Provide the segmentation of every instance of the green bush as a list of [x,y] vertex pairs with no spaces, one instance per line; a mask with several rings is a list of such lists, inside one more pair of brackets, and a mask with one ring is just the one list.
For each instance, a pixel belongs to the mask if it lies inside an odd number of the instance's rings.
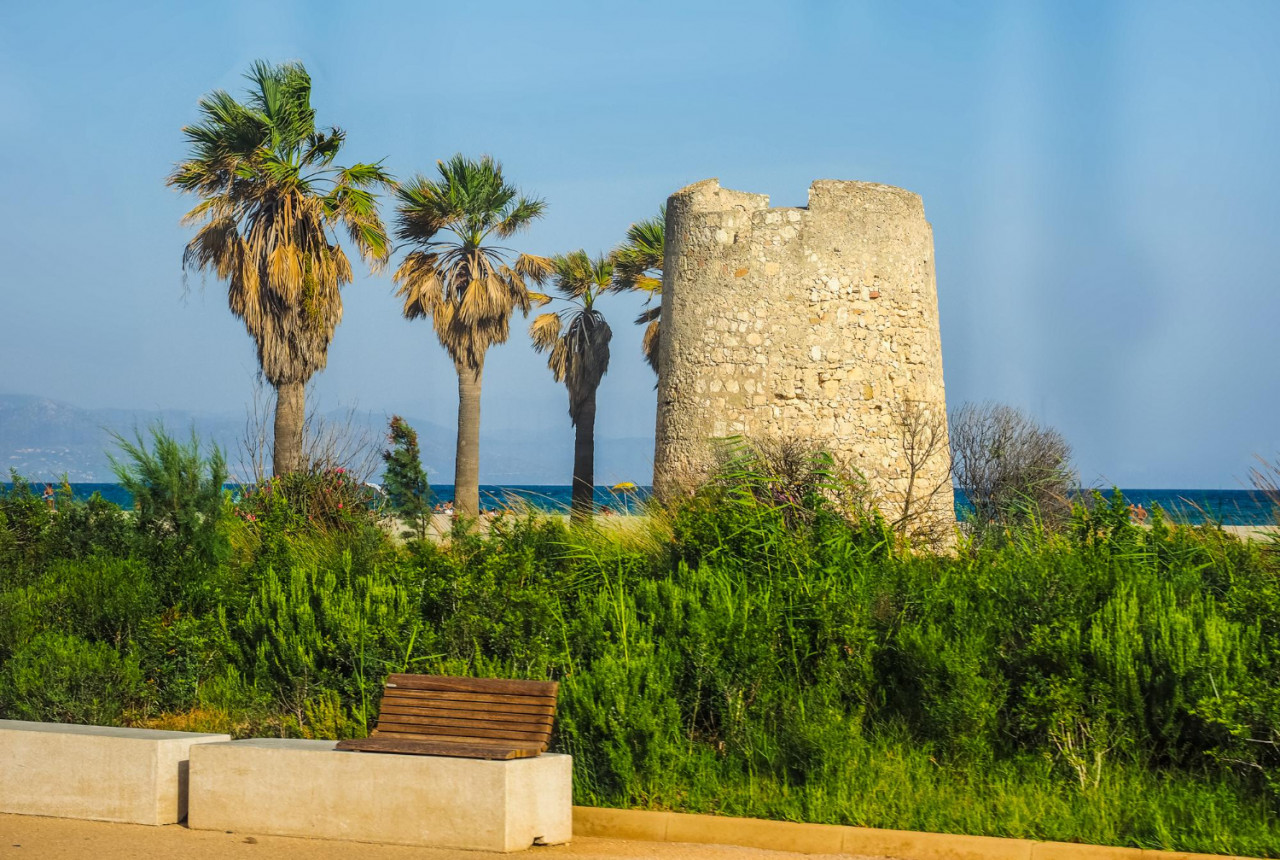
[[[414,592],[398,580],[394,573],[375,568],[362,576],[352,573],[349,554],[338,569],[295,568],[283,577],[268,568],[242,618],[235,622],[223,619],[229,639],[238,645],[238,662],[254,687],[268,692],[302,728],[315,718],[314,710],[323,709],[330,723],[356,724],[367,733],[382,680],[389,672],[410,670],[425,651],[431,635],[422,622]],[[344,704],[348,707],[350,719],[336,719]]]
[[376,527],[375,495],[372,489],[357,481],[342,467],[315,473],[297,472],[271,478],[259,485],[248,489],[233,507],[233,514],[258,529],[277,533],[298,534],[321,532],[355,532]]
[[230,549],[223,524],[226,514],[224,486],[228,476],[223,455],[215,445],[205,457],[194,431],[185,445],[170,437],[160,424],[151,428],[151,447],[139,432],[132,441],[116,436],[125,460],[111,460],[119,483],[132,495],[134,508],[133,527],[137,537],[137,548],[158,572],[157,578],[167,601],[205,609],[214,604],[223,585],[218,575]]
[[23,720],[100,725],[118,725],[127,710],[138,705],[143,700],[143,678],[136,660],[128,655],[122,656],[108,644],[89,642],[75,635],[47,631],[39,634],[15,651],[0,670],[0,712],[11,718]]
[[119,556],[128,554],[131,549],[131,531],[128,517],[119,507],[106,500],[96,491],[89,499],[83,501],[72,498],[69,493],[59,499],[56,515],[51,518],[46,534],[46,556],[50,558],[83,559],[96,554]]
[[0,583],[20,583],[44,562],[46,557],[44,538],[52,517],[47,505],[25,480],[16,473],[11,473],[12,488],[0,487]]
[[150,569],[142,561],[94,556],[83,560],[55,560],[48,563],[47,570],[27,585],[0,591],[0,655],[11,654],[41,631],[54,630],[72,633],[92,641],[103,641],[115,647],[128,646],[146,619],[160,611],[161,602],[154,586]]

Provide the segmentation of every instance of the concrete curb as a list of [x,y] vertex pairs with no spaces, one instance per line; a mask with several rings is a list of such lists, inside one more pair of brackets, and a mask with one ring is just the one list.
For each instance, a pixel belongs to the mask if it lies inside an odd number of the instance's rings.
[[1248,860],[1252,858],[1005,838],[892,830],[655,811],[613,809],[575,806],[573,810],[573,834],[579,836],[644,841],[716,844],[802,853],[883,855],[906,860]]

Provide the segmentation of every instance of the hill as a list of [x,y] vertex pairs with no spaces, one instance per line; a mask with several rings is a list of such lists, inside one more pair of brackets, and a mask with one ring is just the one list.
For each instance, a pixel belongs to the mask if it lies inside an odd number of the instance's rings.
[[[201,441],[215,443],[224,451],[233,474],[245,472],[244,442],[248,416],[234,413],[201,413],[178,410],[89,409],[32,395],[0,394],[0,471],[14,471],[33,480],[52,480],[64,474],[73,482],[114,481],[109,454],[118,450],[113,433],[129,436],[158,422],[180,438],[194,429]],[[569,485],[572,473],[573,437],[569,428],[535,427],[523,431],[503,430],[481,434],[481,483]],[[647,485],[652,473],[653,437],[607,437],[597,435],[597,480],[603,484],[626,480]],[[404,416],[419,433],[424,463],[433,483],[450,483],[454,472],[454,428],[431,420]],[[368,411],[333,411],[321,415],[327,423],[346,426],[349,418],[352,431],[380,444],[390,416]]]

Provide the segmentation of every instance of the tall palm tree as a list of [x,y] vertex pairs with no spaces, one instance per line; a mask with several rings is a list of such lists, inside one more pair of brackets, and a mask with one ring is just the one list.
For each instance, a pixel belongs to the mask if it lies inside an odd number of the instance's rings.
[[632,225],[627,232],[626,242],[614,252],[617,273],[615,289],[639,291],[647,293],[646,306],[657,300],[655,305],[646,307],[634,322],[646,326],[642,342],[643,355],[656,374],[658,370],[658,350],[660,339],[661,293],[662,295],[665,227],[665,203],[657,216]]
[[511,237],[545,212],[544,201],[524,196],[503,178],[501,164],[487,155],[476,161],[457,154],[447,162],[438,162],[438,179],[417,175],[397,189],[397,236],[414,246],[394,274],[406,319],[431,316],[437,338],[453,360],[458,377],[459,403],[454,505],[460,513],[475,517],[478,513],[480,399],[485,354],[490,346],[507,341],[511,316],[517,307],[527,316],[533,301],[527,287],[527,280],[540,284],[553,270],[549,258],[518,253],[508,265],[507,259],[514,252],[490,242]]
[[570,418],[575,428],[575,447],[572,489],[572,519],[578,523],[589,519],[593,508],[594,472],[594,431],[597,389],[608,368],[610,353],[611,328],[594,305],[602,293],[614,289],[615,265],[612,258],[600,256],[592,259],[581,249],[570,254],[554,258],[554,288],[569,306],[558,311],[541,314],[531,323],[530,334],[536,351],[549,353],[548,366],[557,382],[563,382],[568,389]]
[[211,272],[228,283],[228,304],[254,340],[262,374],[276,392],[273,468],[276,475],[301,469],[306,382],[327,363],[327,351],[342,314],[341,288],[352,281],[351,265],[335,234],[343,230],[360,255],[376,270],[389,254],[388,238],[377,211],[375,189],[393,182],[379,164],[334,165],[346,135],[339,128],[318,129],[310,100],[311,80],[301,63],[274,65],[259,61],[245,74],[251,85],[243,102],[218,89],[199,100],[200,122],[182,129],[191,148],[188,159],[175,166],[166,184],[203,198],[182,220],[199,228],[182,255],[184,269]]

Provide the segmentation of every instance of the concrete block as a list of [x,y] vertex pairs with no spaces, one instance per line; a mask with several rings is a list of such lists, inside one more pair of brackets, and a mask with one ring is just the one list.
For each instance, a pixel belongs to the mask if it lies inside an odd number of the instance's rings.
[[569,842],[572,835],[572,758],[558,753],[505,761],[336,751],[334,741],[257,739],[206,745],[192,750],[188,827],[198,829],[507,852],[538,845]]
[[187,815],[187,765],[190,751],[194,746],[231,740],[229,735],[0,720],[0,812],[154,825],[175,824]]

